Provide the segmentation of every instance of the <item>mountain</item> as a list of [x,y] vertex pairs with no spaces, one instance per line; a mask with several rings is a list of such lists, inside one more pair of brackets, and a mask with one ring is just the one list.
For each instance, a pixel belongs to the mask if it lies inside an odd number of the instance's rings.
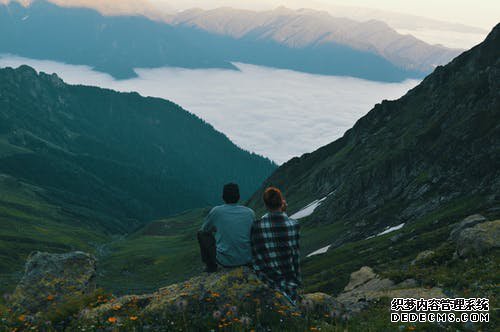
[[[449,277],[464,268],[467,262],[444,264],[450,260],[456,247],[448,238],[453,229],[461,229],[459,221],[470,215],[480,213],[485,216],[471,220],[494,220],[500,217],[498,190],[499,180],[499,104],[498,87],[499,63],[498,58],[499,26],[484,43],[465,53],[445,67],[440,67],[416,88],[399,100],[378,105],[341,139],[314,152],[292,160],[280,167],[262,186],[275,185],[283,189],[289,206],[289,214],[299,219],[302,225],[301,246],[305,287],[307,291],[320,291],[338,294],[349,281],[350,274],[366,265],[373,267],[377,272],[400,281],[420,273],[426,276],[418,281],[427,286],[435,286],[439,282],[456,292],[459,284],[466,288],[470,279],[484,280],[484,286],[495,271],[486,272],[492,261],[491,255],[484,255],[461,281]],[[106,254],[100,257],[101,271],[98,282],[106,288],[119,293],[152,291],[157,288],[202,273],[202,264],[184,264],[199,261],[195,230],[199,227],[207,210],[199,209],[149,223],[135,232],[107,246]],[[438,253],[435,260],[443,269],[437,277],[432,264],[416,271],[408,272],[409,266],[419,253],[430,249]],[[260,189],[248,202],[260,216],[264,212]],[[478,270],[485,273],[479,279]]]
[[255,40],[272,41],[293,49],[320,49],[324,47],[340,45],[356,50],[376,55],[403,69],[425,73],[432,71],[438,65],[445,64],[461,52],[440,46],[427,44],[409,35],[401,35],[391,28],[384,22],[375,20],[357,21],[347,18],[333,16],[326,12],[309,9],[292,10],[285,7],[280,7],[274,10],[261,12],[228,8],[222,8],[206,11],[197,9],[189,10],[179,13],[167,21],[175,25],[188,26],[194,26],[207,31],[224,35],[228,35],[238,39],[245,38]]
[[[305,199],[313,200],[328,196],[315,212],[313,220],[318,223],[349,223],[349,227],[361,228],[363,234],[371,234],[390,224],[409,222],[445,204],[474,196],[483,198],[485,203],[494,204],[498,198],[500,168],[499,141],[500,120],[499,57],[500,36],[498,25],[483,43],[464,53],[445,66],[439,67],[420,84],[398,100],[383,102],[377,105],[340,139],[311,153],[291,160],[282,166],[265,182],[265,186],[272,184],[284,189],[290,200],[292,210],[300,208]],[[259,202],[261,190],[251,200],[255,206]]]
[[229,62],[214,57],[211,52],[196,45],[196,40],[201,40],[208,34],[184,29],[175,29],[167,25],[138,16],[106,17],[91,9],[59,7],[44,1],[36,1],[27,8],[16,2],[0,6],[0,29],[4,32],[0,37],[0,52],[22,55],[23,56],[92,66],[97,70],[108,73],[117,78],[128,78],[136,76],[133,69],[139,67],[150,67],[173,66],[192,68],[213,68],[236,69]]
[[2,145],[0,172],[44,188],[55,197],[97,210],[106,211],[113,215],[144,220],[218,202],[222,185],[232,179],[240,184],[243,198],[250,195],[264,178],[276,166],[268,160],[238,148],[225,136],[206,123],[171,102],[155,98],[144,98],[136,93],[120,93],[93,87],[67,85],[55,75],[37,74],[31,67],[23,66],[17,69],[0,69],[0,113],[1,125],[0,132]]
[[0,69],[0,248],[0,281],[18,267],[20,257],[24,258],[33,250],[42,248],[55,251],[74,249],[96,251],[113,236],[130,232],[154,218],[165,217],[189,209],[219,204],[223,184],[232,181],[239,183],[243,197],[249,197],[276,166],[269,160],[238,148],[224,135],[205,122],[171,102],[156,98],[145,98],[135,93],[120,93],[93,87],[67,85],[55,75],[39,74],[29,67],[23,66],[16,69]]
[[[452,223],[478,211],[493,218],[500,212],[500,25],[497,25],[483,43],[464,53],[445,66],[439,67],[418,86],[399,99],[378,104],[338,140],[313,152],[291,160],[277,169],[250,201],[250,205],[262,212],[261,196],[263,188],[273,185],[283,190],[287,199],[290,214],[300,219],[304,226],[305,254],[318,250],[319,258],[311,257],[305,269],[311,276],[312,284],[321,284],[325,287],[340,287],[334,280],[328,278],[334,274],[341,275],[342,263],[347,274],[360,267],[351,264],[396,264],[388,262],[384,255],[396,262],[419,249],[428,249],[446,241]],[[400,234],[389,242],[384,234]],[[382,243],[375,251],[376,243]]]
[[[500,23],[481,44],[461,55],[444,67],[439,67],[418,86],[398,100],[379,104],[340,139],[312,153],[293,159],[276,170],[248,202],[258,211],[262,211],[261,190],[270,184],[283,188],[290,207],[290,214],[301,222],[302,273],[304,278],[304,300],[296,307],[291,307],[282,295],[259,282],[251,271],[245,267],[210,275],[205,274],[165,287],[160,287],[179,274],[184,278],[201,270],[195,232],[206,209],[200,209],[148,223],[128,236],[102,239],[93,251],[103,258],[100,267],[92,255],[79,252],[57,254],[36,252],[28,258],[24,275],[14,292],[4,296],[0,305],[0,326],[6,329],[89,329],[106,330],[119,328],[124,330],[161,329],[168,325],[179,326],[183,329],[223,328],[277,330],[281,329],[379,331],[498,330],[499,318],[493,311],[498,305],[500,187]],[[1,101],[13,99],[18,110],[27,102],[37,100],[31,107],[35,111],[45,107],[38,131],[2,142],[2,155],[39,153],[50,154],[55,160],[69,151],[80,154],[72,143],[74,128],[68,124],[78,118],[79,112],[60,112],[61,105],[73,105],[74,100],[61,93],[54,98],[62,83],[55,76],[37,75],[29,68],[1,70],[2,81],[23,91],[23,100],[9,90],[1,89]],[[0,177],[1,197],[2,255],[13,261],[4,248],[17,248],[20,241],[4,235],[19,228],[26,235],[46,233],[48,229],[38,221],[72,211],[67,208],[45,211],[51,187],[37,187],[34,181],[21,181],[8,175]],[[489,300],[488,321],[412,322],[391,323],[389,309],[393,298],[446,298],[485,298]],[[155,293],[117,297],[95,289],[100,286],[129,293],[144,290],[144,281],[158,289]],[[64,132],[55,131],[53,135],[44,134],[45,123],[57,121],[66,123]],[[86,233],[70,234],[82,243],[94,229]],[[40,77],[35,85],[22,84],[24,78]],[[29,228],[15,223],[31,215]],[[50,243],[31,241],[31,247],[50,247]],[[20,123],[29,123],[33,111],[19,118]],[[64,86],[69,90],[103,91],[98,89]],[[10,132],[3,115],[0,133]],[[110,116],[110,108],[91,112]],[[72,245],[67,241],[58,251],[70,249]],[[163,122],[146,121],[150,127]],[[50,98],[58,101],[45,108]],[[140,140],[134,135],[131,148]],[[91,125],[86,125],[84,130],[93,133]],[[118,94],[138,99],[136,94]],[[106,150],[106,156],[115,156],[112,150]],[[90,146],[96,150],[107,143]],[[9,78],[15,74],[21,76],[16,80]]]
[[[134,16],[141,15],[156,20],[162,19],[167,13],[176,11],[174,9],[164,2],[158,3],[157,1],[147,0],[143,0],[139,1],[135,0],[122,0],[118,1],[112,0],[47,0],[50,2],[62,7],[67,7],[88,8],[97,10],[101,14],[109,16],[120,15]],[[37,0],[17,0],[17,1],[25,6],[30,5]],[[0,0],[0,3],[6,4],[15,0]]]
[[231,62],[241,62],[318,74],[351,76],[373,80],[393,82],[422,77],[433,69],[435,65],[448,62],[459,51],[437,46],[430,46],[412,37],[400,35],[383,23],[376,21],[362,23],[347,19],[334,18],[325,13],[308,10],[293,11],[283,8],[266,12],[243,11],[223,8],[212,11],[192,10],[154,20],[141,16],[105,16],[92,9],[60,7],[42,0],[38,0],[26,7],[16,2],[0,6],[0,29],[5,32],[0,37],[0,53],[8,53],[27,57],[87,65],[121,79],[135,77],[134,68],[148,68],[166,66],[190,68],[207,68],[236,69]]

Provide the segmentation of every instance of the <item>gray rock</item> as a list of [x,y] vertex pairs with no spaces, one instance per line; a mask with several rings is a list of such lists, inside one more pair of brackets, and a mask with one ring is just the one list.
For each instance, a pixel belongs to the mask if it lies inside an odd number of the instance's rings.
[[349,291],[375,278],[377,276],[376,275],[370,267],[365,266],[360,269],[360,270],[353,272],[350,276],[350,280],[348,284],[344,289],[344,291]]
[[396,285],[392,280],[387,279],[383,279],[376,275],[371,268],[365,266],[351,274],[351,280],[344,290],[336,299],[348,313],[353,314],[357,313],[365,309],[373,302],[383,297],[395,298],[396,297],[431,298],[446,297],[441,289],[436,287],[429,289],[417,287],[417,282],[413,279],[408,279]]
[[500,220],[495,220],[497,221],[485,222],[477,225],[471,228],[464,229],[458,236],[457,241],[457,255],[462,258],[480,255],[492,249],[500,247]]
[[457,240],[458,236],[462,230],[472,227],[487,220],[485,217],[479,214],[476,214],[469,216],[464,219],[454,226],[454,227],[450,233],[450,235],[449,239],[453,241]]
[[407,279],[400,283],[395,286],[398,288],[412,288],[417,287],[417,281],[415,279],[409,278],[411,279]]
[[390,238],[390,241],[394,243],[395,242],[396,242],[402,238],[403,236],[403,234],[401,233],[399,233],[395,235]]
[[433,256],[434,256],[435,252],[432,250],[427,250],[420,252],[417,256],[411,263],[411,265],[414,265],[421,261],[429,258]]
[[45,312],[51,306],[91,293],[95,290],[96,260],[93,256],[83,252],[74,252],[62,254],[55,254],[40,252],[34,252],[29,257],[26,263],[24,276],[16,288],[12,296],[12,305],[14,309],[29,313]]

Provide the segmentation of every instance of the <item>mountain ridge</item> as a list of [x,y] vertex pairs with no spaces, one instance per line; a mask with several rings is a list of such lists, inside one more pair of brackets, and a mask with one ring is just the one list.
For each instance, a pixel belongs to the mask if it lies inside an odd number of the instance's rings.
[[425,72],[432,70],[436,64],[444,64],[461,51],[438,46],[429,45],[412,36],[404,36],[399,34],[382,21],[373,20],[358,22],[351,19],[333,16],[327,12],[308,9],[293,10],[282,6],[270,11],[261,11],[239,10],[227,7],[210,10],[193,9],[184,11],[167,19],[167,22],[177,25],[194,26],[207,31],[231,36],[238,39],[243,38],[270,39],[293,48],[300,48],[335,43],[346,45],[364,51],[372,52],[379,55],[403,68]]
[[[297,12],[289,10],[270,12],[230,11],[231,15],[239,13],[238,23],[216,14],[216,24],[220,20],[240,25],[243,20],[252,29],[242,38],[235,38],[230,34],[221,34],[211,28],[205,30],[196,25],[169,20],[172,24],[151,20],[143,16],[104,16],[92,9],[60,7],[44,0],[38,0],[26,8],[16,2],[0,6],[0,28],[7,33],[0,35],[0,52],[34,58],[88,65],[99,71],[106,72],[119,79],[136,77],[135,68],[155,68],[165,66],[188,68],[212,68],[238,70],[231,62],[240,62],[317,74],[349,76],[378,81],[399,82],[409,78],[421,78],[436,64],[446,62],[459,51],[436,46],[430,46],[412,37],[399,35],[382,22],[361,23],[343,18],[338,22],[331,16],[311,11]],[[311,36],[303,29],[298,29],[298,25],[305,25],[312,32]],[[178,14],[181,19],[194,11],[188,11]],[[254,24],[259,22],[270,24],[260,27]],[[219,11],[202,12],[207,16]],[[58,28],[65,25],[64,31]],[[148,34],[147,40],[141,37]]]
[[[187,164],[175,165],[175,153],[196,156],[193,152],[176,146],[183,146],[187,143],[179,141],[189,137],[186,133],[180,135],[178,142],[157,141],[161,136],[172,139],[175,135],[194,123],[214,134],[215,140],[206,135],[200,145],[222,141],[228,153],[235,153],[234,166],[241,157],[256,161],[265,159],[234,146],[227,137],[194,115],[187,112],[174,103],[158,98],[142,97],[137,93],[119,93],[109,89],[79,85],[67,85],[55,74],[38,73],[30,67],[22,66],[17,69],[1,69],[0,73],[3,78],[1,102],[5,106],[1,112],[3,127],[0,133],[5,142],[12,147],[31,149],[31,152],[50,153],[55,156],[66,155],[71,158],[101,158],[93,162],[105,162],[113,154],[120,162],[115,166],[128,167],[133,164],[147,170],[148,162],[155,167],[160,167],[154,158],[163,158],[167,163],[172,161],[172,171],[179,166],[186,172]],[[134,143],[128,138],[130,145],[125,146],[116,138],[146,134],[131,127],[112,128],[121,122],[124,124],[133,120],[123,118],[118,114],[128,112],[138,121],[138,126],[143,124],[150,128],[151,142],[143,141],[152,147],[142,151],[136,148],[143,142],[139,141]],[[43,112],[47,111],[48,119],[31,122],[44,113],[29,112],[25,108],[29,100],[39,100],[36,111]],[[4,162],[1,168],[5,171],[9,168],[7,160],[17,153],[3,154]],[[25,95],[25,99],[15,107],[12,102],[16,99],[15,93]],[[97,141],[108,135],[112,140],[98,147]],[[248,195],[247,180],[241,180],[243,195]],[[134,107],[140,108],[142,102],[147,105],[148,110],[137,111]],[[229,177],[245,175],[238,172],[228,171]],[[166,129],[172,132],[159,132],[154,126]],[[107,122],[106,117],[113,118],[117,123]],[[99,126],[93,127],[97,120],[102,121]],[[206,160],[206,167],[210,167],[212,161]],[[209,202],[205,199],[200,199],[203,205]],[[182,206],[174,212],[179,212],[186,208]],[[267,164],[272,168],[270,160],[261,165]],[[211,199],[218,198],[218,194],[213,194]],[[83,126],[85,133],[81,132],[79,125]],[[127,100],[127,104],[123,104],[121,100]],[[107,110],[98,115],[99,110]],[[10,168],[12,172],[21,172]],[[215,151],[211,154],[216,155],[219,151]],[[174,153],[170,157],[167,152]],[[192,172],[191,177],[198,172]],[[81,160],[82,163],[90,162]]]
[[[444,67],[439,67],[420,84],[398,100],[379,103],[339,139],[311,153],[293,159],[283,165],[265,182],[264,186],[275,185],[283,189],[288,197],[291,211],[295,212],[311,201],[324,197],[333,192],[317,209],[308,222],[319,224],[355,225],[356,230],[336,235],[335,242],[338,246],[348,238],[368,236],[377,231],[377,225],[391,226],[410,221],[432,211],[444,203],[476,195],[482,196],[487,204],[496,205],[500,177],[498,170],[500,164],[498,135],[499,99],[498,87],[499,63],[498,53],[500,25],[496,25],[483,43],[464,53]],[[250,201],[251,206],[258,206],[262,189]],[[481,169],[473,172],[472,160],[480,161]]]

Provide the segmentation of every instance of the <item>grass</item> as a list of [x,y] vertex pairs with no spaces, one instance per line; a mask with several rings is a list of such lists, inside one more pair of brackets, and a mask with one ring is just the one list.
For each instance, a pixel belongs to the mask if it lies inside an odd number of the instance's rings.
[[[0,182],[0,258],[2,291],[10,291],[20,275],[26,256],[33,250],[60,252],[78,249],[93,252],[99,256],[98,286],[117,294],[130,293],[139,294],[153,291],[163,286],[184,280],[200,273],[203,267],[200,261],[196,233],[209,209],[198,209],[164,219],[151,222],[127,236],[110,237],[97,230],[87,229],[67,220],[68,216],[60,209],[46,202],[36,189],[3,176]],[[335,295],[339,293],[347,283],[352,272],[366,265],[373,267],[376,272],[397,282],[410,278],[415,279],[423,287],[442,287],[447,294],[465,297],[489,297],[493,308],[498,307],[499,261],[498,251],[469,261],[452,260],[454,246],[447,241],[452,224],[473,213],[482,213],[490,218],[494,217],[482,210],[483,197],[474,197],[455,201],[417,220],[408,223],[400,230],[381,236],[347,243],[339,247],[330,249],[326,254],[305,258],[306,254],[330,243],[349,228],[342,223],[316,225],[307,221],[303,223],[301,248],[303,257],[304,292],[324,292]],[[389,324],[387,299],[373,305],[365,312],[346,323],[322,328],[323,331],[342,329],[350,331],[435,330],[435,325]],[[414,265],[410,264],[419,252],[430,249],[437,253],[429,259]],[[498,319],[492,314],[493,325],[498,325]],[[394,241],[390,240],[397,233],[400,239]],[[488,330],[488,326],[482,326],[483,330]]]
[[152,222],[128,237],[112,242],[105,250],[106,254],[100,258],[98,283],[103,287],[117,293],[134,293],[149,292],[169,284],[180,281],[200,273],[203,267],[199,255],[198,243],[195,235],[209,209],[199,209],[191,211],[166,219]]
[[73,250],[80,250],[95,253],[98,246],[110,240],[100,229],[93,229],[81,226],[77,220],[72,220],[71,216],[60,208],[45,201],[38,188],[29,186],[6,176],[0,176],[0,293],[11,291],[20,278],[27,257],[33,251],[66,252]]
[[[321,291],[338,294],[348,282],[350,273],[365,265],[373,267],[378,271],[399,270],[405,269],[420,251],[434,248],[447,240],[450,230],[450,224],[459,220],[467,215],[472,211],[481,212],[473,209],[474,206],[480,206],[481,197],[476,197],[465,200],[457,201],[404,226],[401,230],[372,238],[351,242],[330,250],[325,254],[304,259],[302,266],[305,277],[305,290],[309,292],[314,291]],[[390,240],[395,234],[400,234],[400,238],[394,242]],[[313,233],[326,233],[325,229],[319,228]],[[309,241],[306,236],[303,241]],[[335,234],[329,234],[334,238]]]

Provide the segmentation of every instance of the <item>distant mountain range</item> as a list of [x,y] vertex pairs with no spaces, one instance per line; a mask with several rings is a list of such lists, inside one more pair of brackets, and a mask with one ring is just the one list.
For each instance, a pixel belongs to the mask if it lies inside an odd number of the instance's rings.
[[0,27],[4,33],[0,37],[0,52],[41,59],[88,65],[119,78],[135,77],[134,68],[170,66],[189,68],[211,68],[236,69],[230,62],[240,62],[294,70],[318,74],[351,76],[380,81],[401,81],[408,78],[423,77],[437,65],[446,63],[461,51],[438,46],[431,46],[413,37],[400,35],[382,22],[372,21],[363,23],[348,19],[335,18],[324,12],[305,10],[294,11],[283,8],[266,12],[254,12],[224,8],[210,11],[190,10],[154,21],[142,16],[104,16],[90,9],[60,7],[42,0],[25,7],[16,2],[0,6]]
[[458,51],[439,46],[431,46],[409,35],[404,36],[399,34],[382,21],[370,20],[363,22],[356,21],[347,18],[335,17],[326,12],[308,9],[292,10],[285,7],[280,7],[271,11],[260,12],[227,8],[221,8],[207,11],[195,9],[185,11],[167,20],[175,25],[194,26],[207,31],[230,36],[239,39],[244,38],[260,40],[270,40],[294,49],[309,48],[319,48],[332,45],[343,45],[359,51],[375,54],[387,60],[400,68],[426,73],[432,71],[437,65],[444,64],[460,53]]

